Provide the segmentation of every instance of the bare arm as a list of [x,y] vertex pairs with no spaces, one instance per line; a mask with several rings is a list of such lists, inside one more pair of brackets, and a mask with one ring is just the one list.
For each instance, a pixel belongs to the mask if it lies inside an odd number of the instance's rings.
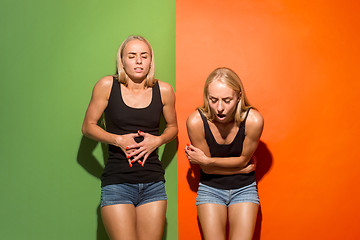
[[91,99],[84,118],[82,129],[83,134],[88,137],[93,139],[107,144],[111,144],[119,147],[125,152],[126,145],[134,143],[134,136],[138,136],[136,134],[118,135],[110,133],[101,128],[97,123],[100,118],[107,107],[113,81],[112,76],[107,76],[102,78],[98,81],[94,87]]
[[176,114],[175,107],[175,95],[173,89],[170,84],[163,82],[159,81],[161,96],[163,103],[163,115],[166,123],[166,127],[163,132],[160,136],[155,136],[147,133],[141,132],[138,133],[139,136],[143,136],[144,140],[141,142],[127,147],[130,149],[137,149],[128,156],[135,156],[132,162],[138,161],[142,157],[144,157],[143,164],[148,157],[155,149],[164,144],[169,142],[175,138],[177,134],[178,130]]
[[[244,149],[250,146],[245,142],[253,142],[245,138],[244,143],[243,151],[241,157],[227,157],[219,158],[211,157],[210,154],[209,148],[206,142],[205,136],[204,129],[201,117],[197,111],[192,114],[188,117],[187,124],[188,134],[192,145],[186,147],[185,150],[190,162],[195,164],[199,164],[203,171],[209,174],[220,174],[225,175],[241,173],[248,173],[255,170],[255,162],[251,160],[253,154],[256,149],[258,140],[257,140],[256,144],[251,144],[253,149],[247,151]],[[259,136],[260,139],[261,132]]]
[[166,127],[163,132],[160,136],[161,141],[160,145],[164,144],[169,142],[175,138],[178,132],[177,118],[176,114],[175,105],[175,95],[174,91],[172,87],[169,83],[161,82],[159,81],[160,88],[161,92],[161,96],[163,101],[163,115],[166,122]]

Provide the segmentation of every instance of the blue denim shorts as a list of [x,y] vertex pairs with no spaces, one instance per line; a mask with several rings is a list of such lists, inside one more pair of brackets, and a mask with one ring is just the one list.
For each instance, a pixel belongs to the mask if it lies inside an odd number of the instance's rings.
[[101,188],[101,207],[109,205],[122,204],[132,204],[136,207],[146,203],[163,200],[167,200],[167,196],[165,190],[165,185],[163,181],[157,182],[143,183],[135,184],[127,183],[107,185]]
[[256,182],[253,183],[241,188],[228,190],[211,187],[204,184],[200,183],[197,193],[196,204],[197,205],[208,203],[220,204],[222,205],[229,206],[232,204],[244,202],[251,202],[260,205],[259,199],[258,195]]

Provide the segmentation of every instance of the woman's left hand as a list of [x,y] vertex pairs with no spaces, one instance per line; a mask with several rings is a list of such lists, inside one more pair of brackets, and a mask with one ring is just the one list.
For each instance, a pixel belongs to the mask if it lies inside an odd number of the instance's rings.
[[203,151],[198,148],[194,147],[193,145],[187,144],[185,148],[185,153],[190,162],[190,163],[202,165],[205,165],[209,163],[208,158]]
[[[139,129],[138,133],[138,137],[142,136],[144,139],[140,142],[126,147],[127,150],[135,150],[129,154],[128,155],[129,158],[133,158],[130,163],[139,162],[143,167],[145,163],[150,154],[157,148],[161,145],[161,141],[159,136],[151,135],[152,134],[141,132]],[[143,158],[142,162],[140,159],[143,157]]]

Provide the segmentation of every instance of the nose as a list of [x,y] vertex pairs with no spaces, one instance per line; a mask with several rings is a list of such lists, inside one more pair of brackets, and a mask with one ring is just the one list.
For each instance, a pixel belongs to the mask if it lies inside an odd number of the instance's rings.
[[221,100],[218,102],[217,109],[218,110],[216,111],[221,112],[224,110],[223,103]]
[[142,63],[142,59],[141,56],[137,56],[136,61],[137,64],[141,64]]

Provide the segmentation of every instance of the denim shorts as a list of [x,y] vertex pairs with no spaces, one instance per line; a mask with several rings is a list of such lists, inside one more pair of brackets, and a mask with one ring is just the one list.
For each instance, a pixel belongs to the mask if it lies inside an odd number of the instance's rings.
[[259,199],[258,195],[256,181],[246,186],[236,189],[230,189],[230,190],[214,188],[204,184],[200,183],[197,193],[196,204],[197,205],[208,203],[220,204],[222,205],[229,206],[232,204],[246,202],[251,202],[260,205]]
[[132,204],[136,207],[146,203],[163,200],[167,200],[167,196],[165,190],[165,185],[163,181],[157,182],[143,183],[135,184],[127,183],[107,185],[101,188],[101,207],[109,205],[122,204]]

